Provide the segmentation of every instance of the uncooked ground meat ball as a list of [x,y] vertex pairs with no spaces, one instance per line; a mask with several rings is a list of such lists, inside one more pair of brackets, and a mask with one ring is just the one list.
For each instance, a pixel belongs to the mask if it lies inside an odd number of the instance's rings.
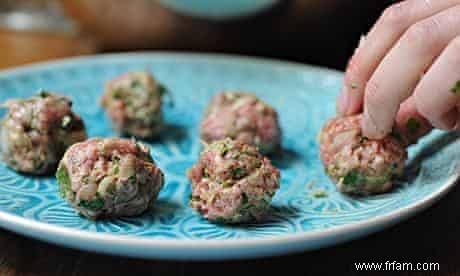
[[242,142],[228,139],[213,142],[206,146],[200,157],[199,161],[189,170],[189,177],[192,183],[192,192],[190,205],[210,221],[221,223],[235,223],[254,222],[260,220],[267,212],[272,198],[279,187],[280,171],[272,165],[269,159],[261,155],[257,149]]
[[253,95],[248,93],[238,92],[223,92],[214,96],[205,113],[205,117],[201,123],[201,139],[209,143],[213,141],[229,138],[242,141],[250,145],[258,147],[261,152],[268,153],[280,147],[281,133],[276,110]]
[[150,155],[149,148],[144,144],[133,140],[118,138],[93,138],[81,143],[76,144],[68,149],[60,163],[56,174],[60,195],[70,203],[81,215],[93,219],[104,217],[132,216],[140,214],[150,207],[156,199],[158,194],[164,183],[164,177],[162,172],[156,165]]
[[362,136],[360,122],[363,115],[356,115],[347,117],[335,118],[329,121],[322,130],[319,136],[321,158],[324,164],[326,172],[337,185],[340,191],[344,193],[362,195],[367,195],[385,192],[392,188],[392,179],[402,174],[405,161],[407,157],[407,152],[402,142],[393,136],[389,136],[381,140],[373,140]]
[[86,139],[86,133],[84,124],[80,117],[71,111],[72,103],[67,97],[43,91],[34,96],[26,99],[18,99],[10,100],[2,105],[8,109],[8,113],[2,121],[0,130],[1,150],[2,157],[6,164],[17,171],[33,174],[48,174],[55,170],[60,159],[68,147],[75,143]]
[[113,123],[115,130],[122,134],[126,134],[142,138],[151,138],[157,136],[163,127],[162,104],[162,97],[165,92],[165,88],[154,79],[152,75],[147,72],[129,72],[111,81],[107,84],[101,101],[102,105],[106,110]]

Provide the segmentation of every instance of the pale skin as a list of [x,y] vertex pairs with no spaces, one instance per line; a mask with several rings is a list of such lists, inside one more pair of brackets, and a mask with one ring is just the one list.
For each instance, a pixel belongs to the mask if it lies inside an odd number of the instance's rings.
[[452,130],[458,127],[460,118],[460,0],[407,0],[390,6],[380,17],[367,36],[363,37],[346,70],[344,86],[337,102],[337,110],[340,117],[364,112],[362,123],[363,134],[369,138],[380,139],[390,134],[394,126],[403,131],[417,131],[419,136],[427,132],[433,127],[445,130]]

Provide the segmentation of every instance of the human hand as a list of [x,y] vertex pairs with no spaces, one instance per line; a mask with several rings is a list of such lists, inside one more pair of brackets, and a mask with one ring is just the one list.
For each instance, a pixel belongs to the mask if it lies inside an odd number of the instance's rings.
[[343,89],[337,103],[338,115],[350,115],[363,112],[362,129],[365,136],[376,139],[383,138],[391,132],[396,121],[396,127],[410,137],[418,137],[429,131],[432,126],[446,130],[453,130],[459,124],[460,88],[460,0],[407,0],[391,6],[385,11],[366,37],[362,39],[346,70]]

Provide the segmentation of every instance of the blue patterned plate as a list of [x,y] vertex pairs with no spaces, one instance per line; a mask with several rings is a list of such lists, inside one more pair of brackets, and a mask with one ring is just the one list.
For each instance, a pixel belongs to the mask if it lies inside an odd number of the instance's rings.
[[[434,132],[411,149],[405,177],[391,193],[365,198],[353,198],[341,195],[324,174],[318,156],[317,133],[325,121],[334,114],[334,102],[342,81],[342,73],[291,63],[233,56],[159,53],[95,56],[29,66],[0,73],[0,101],[16,97],[27,97],[42,88],[67,94],[74,100],[75,110],[81,114],[87,125],[90,136],[115,136],[98,103],[104,82],[124,72],[131,70],[148,69],[172,91],[176,105],[165,109],[169,129],[162,139],[150,144],[154,158],[165,173],[167,182],[155,207],[140,217],[93,222],[78,216],[57,194],[55,178],[49,177],[35,177],[20,175],[0,164],[0,227],[42,240],[70,247],[113,254],[147,258],[189,259],[232,259],[282,254],[324,247],[372,233],[394,224],[431,205],[453,186],[460,173],[460,142],[458,133],[449,134]],[[200,150],[197,127],[205,106],[214,93],[225,89],[240,89],[254,92],[279,110],[283,134],[284,152],[272,161],[283,171],[281,188],[274,198],[270,215],[262,224],[227,227],[214,225],[203,219],[187,206],[191,187],[184,173],[197,158]]]

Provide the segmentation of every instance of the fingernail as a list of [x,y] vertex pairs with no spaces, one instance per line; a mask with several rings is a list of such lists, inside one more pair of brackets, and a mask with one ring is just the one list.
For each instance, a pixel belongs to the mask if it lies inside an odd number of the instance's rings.
[[364,136],[371,138],[379,138],[378,135],[378,131],[377,127],[373,121],[370,117],[365,107],[364,111],[364,115],[363,118],[361,122],[362,131]]
[[342,116],[347,114],[346,113],[348,105],[348,92],[346,86],[347,85],[344,85],[340,94],[338,101],[337,107],[338,115]]
[[355,56],[359,50],[360,49],[362,48],[366,40],[366,36],[365,35],[361,35],[360,39],[357,46],[354,51],[352,56]]
[[357,49],[358,49],[364,46],[364,44],[366,41],[366,35],[362,34],[360,37],[360,41],[359,41]]

